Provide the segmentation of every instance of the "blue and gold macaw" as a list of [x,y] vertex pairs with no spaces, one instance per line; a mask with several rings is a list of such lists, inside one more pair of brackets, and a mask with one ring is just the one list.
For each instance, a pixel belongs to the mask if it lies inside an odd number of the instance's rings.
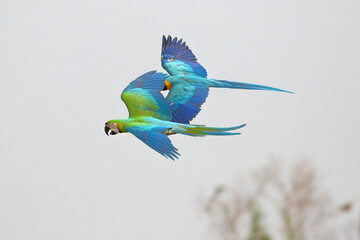
[[177,133],[192,136],[219,135],[236,135],[241,133],[228,131],[244,128],[245,124],[238,126],[226,128],[220,128],[208,127],[201,125],[194,125],[172,122],[173,117],[171,113],[171,106],[164,98],[160,91],[164,88],[165,80],[169,75],[152,71],[142,75],[128,85],[121,94],[121,98],[127,106],[129,113],[129,119],[117,119],[111,120],[105,123],[105,133],[113,135],[120,133],[129,132],[153,149],[165,157],[173,160],[179,156],[178,149],[173,146],[168,136]]
[[223,88],[248,89],[253,90],[267,90],[293,93],[288,91],[276,88],[255,84],[212,79],[207,78],[207,73],[204,67],[199,64],[196,57],[182,39],[177,40],[176,36],[173,40],[171,36],[166,37],[163,35],[162,44],[161,63],[163,68],[171,75],[166,78],[165,85],[163,90],[170,90],[166,98],[171,106],[172,117],[171,121],[175,122],[188,124],[199,112],[201,106],[205,101],[208,95],[210,87]]

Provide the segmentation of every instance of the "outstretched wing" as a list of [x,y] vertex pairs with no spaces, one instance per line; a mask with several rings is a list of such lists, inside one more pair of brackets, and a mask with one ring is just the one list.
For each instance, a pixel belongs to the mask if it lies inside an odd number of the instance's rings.
[[178,154],[178,149],[173,146],[170,140],[164,132],[169,129],[168,127],[160,126],[151,126],[148,125],[144,126],[129,126],[125,128],[127,131],[131,133],[151,148],[153,149],[165,157],[174,160],[180,156],[179,152]]
[[162,67],[171,75],[196,75],[202,77],[206,77],[207,73],[204,67],[199,64],[195,56],[186,44],[186,42],[182,42],[182,38],[178,41],[176,37],[173,40],[171,36],[167,37],[163,36],[162,43],[162,52],[161,57]]
[[129,113],[129,117],[152,117],[163,120],[171,120],[171,111],[169,103],[165,100],[163,96],[160,92],[164,86],[164,82],[167,76],[166,74],[160,73],[156,73],[156,71],[152,71],[142,75],[128,85],[121,94],[121,98],[127,106]]
[[184,81],[184,83],[179,83],[174,85],[169,92],[166,98],[166,100],[170,103],[172,115],[172,119],[171,121],[175,122],[188,124],[200,111],[200,106],[204,103],[209,92],[209,88],[205,84],[193,83]]

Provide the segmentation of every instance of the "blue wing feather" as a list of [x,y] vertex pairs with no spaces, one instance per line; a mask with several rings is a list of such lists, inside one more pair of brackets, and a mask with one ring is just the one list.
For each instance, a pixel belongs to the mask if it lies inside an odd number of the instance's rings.
[[167,38],[163,35],[162,50],[162,67],[171,75],[175,75],[192,74],[197,75],[202,77],[206,77],[207,73],[204,67],[199,64],[195,56],[184,41],[183,43],[181,38],[178,42],[176,36],[173,40],[171,36]]
[[154,70],[144,74],[137,78],[128,85],[124,90],[125,91],[136,88],[159,90],[159,91],[163,89],[165,79],[169,76],[166,74],[157,72]]
[[172,120],[171,121],[175,122],[188,124],[200,111],[200,107],[205,101],[207,97],[209,92],[209,88],[204,84],[189,84],[185,82],[184,84],[177,84],[173,86],[166,98],[166,100],[170,103],[172,116]]
[[151,126],[147,125],[149,126],[136,126],[126,127],[126,130],[133,134],[135,136],[142,141],[151,148],[153,149],[165,157],[174,160],[180,156],[179,152],[178,154],[178,149],[173,146],[170,140],[164,132],[169,129],[168,127],[160,126]]

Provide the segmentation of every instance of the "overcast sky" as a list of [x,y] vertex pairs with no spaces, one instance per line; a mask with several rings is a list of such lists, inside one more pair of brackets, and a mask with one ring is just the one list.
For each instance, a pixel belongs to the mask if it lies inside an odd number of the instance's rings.
[[[359,0],[325,1],[189,1],[80,1],[76,0],[54,1],[37,0],[27,1],[10,1],[0,0],[0,81],[0,240],[34,239],[38,240],[59,239],[174,239],[204,239],[208,237],[207,226],[202,220],[197,200],[198,193],[209,192],[216,184],[232,182],[238,174],[245,174],[267,162],[271,156],[290,166],[299,159],[308,158],[319,169],[321,184],[339,203],[359,195],[360,169],[360,14]],[[184,39],[212,78],[263,84],[296,92],[292,94],[274,92],[221,89],[212,89],[203,109],[193,123],[215,126],[230,126],[247,123],[240,136],[194,138],[176,135],[170,137],[182,156],[175,162],[164,158],[130,134],[123,134],[107,137],[102,128],[108,119],[127,118],[127,110],[119,95],[131,80],[150,70],[163,71],[160,64],[161,38],[163,34]]]

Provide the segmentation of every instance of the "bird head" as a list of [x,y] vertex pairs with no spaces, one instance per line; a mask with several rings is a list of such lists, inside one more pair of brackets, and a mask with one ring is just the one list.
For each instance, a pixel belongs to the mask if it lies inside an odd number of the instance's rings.
[[110,135],[115,135],[122,132],[119,128],[118,124],[115,120],[111,120],[105,123],[105,127],[104,129],[106,134],[109,136],[109,131],[110,133]]

